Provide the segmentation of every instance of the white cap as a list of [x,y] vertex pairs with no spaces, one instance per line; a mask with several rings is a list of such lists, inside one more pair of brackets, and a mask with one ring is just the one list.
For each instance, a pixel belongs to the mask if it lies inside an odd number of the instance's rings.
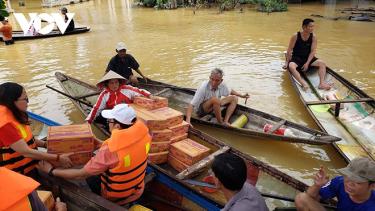
[[104,118],[109,119],[114,119],[122,124],[131,125],[134,118],[136,118],[136,113],[134,109],[127,104],[117,104],[113,109],[109,110],[103,110],[102,113],[101,113]]
[[121,42],[119,42],[118,44],[117,42],[116,49],[118,51],[126,49],[125,50],[127,49],[125,43]]

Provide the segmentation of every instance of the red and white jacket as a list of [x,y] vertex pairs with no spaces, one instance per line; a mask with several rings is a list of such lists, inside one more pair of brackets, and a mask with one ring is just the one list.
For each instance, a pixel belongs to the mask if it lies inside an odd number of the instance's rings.
[[115,91],[112,91],[107,88],[104,89],[100,94],[96,103],[90,113],[87,117],[86,120],[90,125],[96,117],[100,114],[102,110],[107,109],[112,109],[115,105],[123,103],[129,104],[133,103],[133,101],[134,97],[139,96],[143,96],[148,97],[152,94],[151,93],[143,89],[139,89],[135,87],[128,85],[120,85],[119,89]]

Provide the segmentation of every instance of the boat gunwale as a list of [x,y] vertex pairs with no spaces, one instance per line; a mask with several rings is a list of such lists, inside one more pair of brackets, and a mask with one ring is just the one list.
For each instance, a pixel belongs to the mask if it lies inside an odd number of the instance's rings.
[[[64,33],[65,34],[57,33],[55,29],[51,32],[45,35],[39,35],[33,36],[29,35],[23,36],[22,37],[23,31],[13,31],[13,35],[12,36],[13,40],[25,40],[38,39],[54,37],[71,35],[76,34],[84,33],[87,32],[91,30],[91,28],[87,26],[82,26],[84,27],[77,27],[72,31]],[[0,37],[0,41],[3,41],[3,37],[1,35]]]
[[[295,80],[291,72],[287,69],[286,71],[293,86],[305,108],[306,108],[311,117],[320,129],[326,133],[328,133],[326,129],[324,127],[320,122],[311,109],[307,102],[302,95],[298,87],[299,86]],[[368,95],[350,82],[346,79],[344,78],[332,69],[327,66],[326,68],[327,72],[331,74],[334,78],[340,82],[347,88],[362,98],[369,98],[374,99]],[[350,161],[349,157],[340,149],[336,142],[331,143],[336,150],[344,159],[348,164]],[[364,102],[368,104],[369,104],[373,107],[375,107],[375,102]],[[303,74],[304,79],[308,81],[309,81],[306,76],[307,75]],[[321,97],[317,95],[319,94],[314,93],[318,99],[321,99]],[[352,136],[353,139],[357,142],[356,138]],[[358,143],[357,144],[362,148],[362,146]],[[343,124],[339,122],[338,122],[341,126]],[[347,128],[343,126],[346,130],[348,129]],[[335,115],[333,114],[330,112],[331,115]],[[336,121],[340,121],[338,120],[336,119]]]
[[[321,131],[317,130],[298,124],[277,116],[248,107],[238,104],[235,112],[242,111],[248,113],[258,116],[262,118],[278,122],[285,120],[284,125],[300,130],[314,136],[314,139],[286,136],[261,132],[249,129],[235,128],[222,125],[199,119],[199,118],[192,117],[192,120],[195,122],[208,125],[227,130],[235,131],[236,133],[247,136],[256,137],[267,138],[271,138],[276,140],[292,142],[297,143],[301,143],[312,144],[317,145],[330,144],[335,141],[339,141],[340,138],[330,135]],[[195,92],[194,89],[184,88],[149,79],[148,81],[165,86],[170,86],[171,89],[181,91],[194,96]],[[317,136],[318,134],[324,137],[330,137],[332,140],[321,140],[321,137]],[[152,84],[148,85],[144,84],[146,86],[152,86]]]

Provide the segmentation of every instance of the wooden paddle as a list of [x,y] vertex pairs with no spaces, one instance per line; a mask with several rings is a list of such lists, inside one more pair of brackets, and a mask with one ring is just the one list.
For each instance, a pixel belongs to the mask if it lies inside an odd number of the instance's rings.
[[65,96],[76,101],[85,105],[92,108],[94,106],[89,103],[76,98],[68,94],[54,88],[48,85],[46,85],[46,87],[53,90],[53,91],[57,91],[56,92]]
[[172,85],[157,84],[147,83],[140,83],[138,84],[144,87],[150,86],[153,87],[151,86],[155,87],[168,88],[178,88],[184,90],[192,91],[196,91],[196,89],[190,88],[185,88],[179,87]]

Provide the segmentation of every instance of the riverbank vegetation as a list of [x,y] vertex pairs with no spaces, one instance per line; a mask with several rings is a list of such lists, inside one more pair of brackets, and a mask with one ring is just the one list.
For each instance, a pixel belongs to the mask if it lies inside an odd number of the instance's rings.
[[178,7],[191,7],[198,8],[207,7],[205,8],[214,7],[218,7],[220,12],[225,11],[234,10],[232,9],[239,8],[242,12],[242,5],[254,5],[257,10],[261,12],[268,12],[266,13],[287,11],[287,4],[285,0],[139,0],[139,4],[146,7],[153,7],[159,9],[174,9]]
[[5,17],[9,16],[9,14],[7,10],[6,9],[6,4],[4,0],[0,0],[0,16]]

